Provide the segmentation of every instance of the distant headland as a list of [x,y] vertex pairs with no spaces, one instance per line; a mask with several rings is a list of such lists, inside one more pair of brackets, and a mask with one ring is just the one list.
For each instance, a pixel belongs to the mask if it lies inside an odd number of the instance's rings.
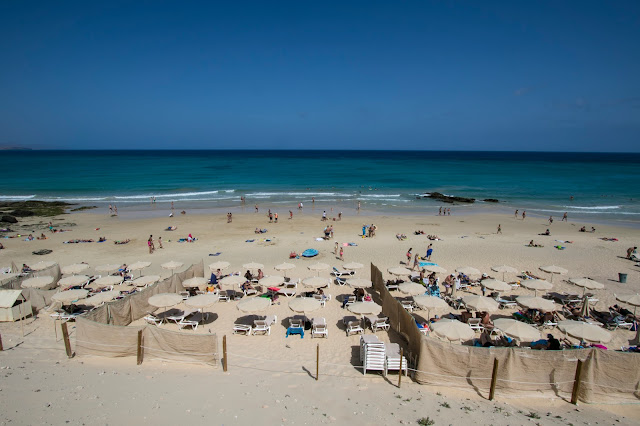
[[33,149],[31,148],[15,146],[0,146],[0,150],[3,151],[29,151]]

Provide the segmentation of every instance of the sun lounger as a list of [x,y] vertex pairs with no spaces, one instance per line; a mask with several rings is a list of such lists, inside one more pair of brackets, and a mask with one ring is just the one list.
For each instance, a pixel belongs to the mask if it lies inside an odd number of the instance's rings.
[[403,308],[409,312],[413,312],[414,307],[413,302],[405,300],[400,300],[400,302]]
[[252,329],[253,328],[249,325],[243,324],[234,324],[233,333],[234,334],[240,334],[238,333],[244,334],[247,336],[251,335]]
[[403,371],[405,376],[409,375],[408,374],[408,367],[407,360],[405,356],[400,357],[400,346],[396,343],[385,344],[385,356],[384,375],[386,376],[389,370],[398,371]]
[[371,330],[375,333],[379,330],[389,330],[390,326],[391,325],[387,322],[388,318],[384,317],[380,318],[377,317],[373,318],[370,317]]
[[346,335],[348,336],[355,333],[355,334],[359,333],[363,335],[364,331],[359,320],[355,320],[357,321],[350,321],[345,325],[347,326],[346,331]]
[[315,336],[322,336],[328,338],[328,331],[326,322],[325,318],[321,317],[317,317],[312,319],[312,338]]
[[355,275],[355,271],[351,270],[346,271],[344,270],[339,270],[335,267],[333,267],[333,271],[330,273],[333,275],[340,278],[345,277],[347,277]]
[[151,314],[149,314],[143,318],[146,322],[153,325],[157,325],[161,324],[162,320],[159,318]]
[[230,299],[229,291],[220,291],[219,294],[219,301],[229,302],[231,298]]
[[346,284],[346,279],[338,277],[335,277],[335,280],[338,285],[343,286]]
[[185,310],[175,315],[167,316],[165,318],[166,320],[171,321],[177,324],[183,320],[187,317],[193,314],[196,311],[190,310]]
[[196,313],[189,319],[184,318],[177,322],[179,328],[192,327],[193,330],[196,330],[199,324],[199,322],[203,317],[201,313]]
[[515,301],[507,299],[501,298],[497,298],[495,299],[499,304],[499,308],[502,309],[513,308],[517,307],[517,303]]

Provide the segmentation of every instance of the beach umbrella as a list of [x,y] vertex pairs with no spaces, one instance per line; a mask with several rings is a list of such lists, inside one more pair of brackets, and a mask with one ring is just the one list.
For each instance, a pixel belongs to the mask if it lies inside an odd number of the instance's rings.
[[426,265],[422,268],[426,270],[426,271],[438,273],[446,273],[447,271],[446,269],[434,264],[435,265]]
[[559,274],[563,275],[569,272],[565,269],[555,265],[551,265],[549,266],[543,266],[539,268],[541,270],[547,272],[551,274],[551,282],[553,282],[553,275],[555,274]]
[[105,265],[100,265],[96,267],[95,266],[95,271],[98,272],[103,272],[110,273],[118,271],[120,269],[120,265],[118,264],[103,264]]
[[82,289],[76,289],[72,290],[62,291],[55,294],[51,297],[51,300],[57,302],[64,304],[70,304],[86,297],[88,293],[88,290]]
[[521,321],[509,318],[500,318],[493,321],[495,328],[500,330],[505,334],[520,341],[525,341],[529,342],[537,340],[541,338],[540,332],[534,327]]
[[[282,271],[286,271],[294,269],[296,266],[296,265],[289,263],[285,262],[283,263],[278,265],[274,267],[275,270]],[[286,278],[286,273],[284,275]]]
[[634,317],[635,315],[636,309],[640,304],[640,294],[635,293],[637,294],[631,295],[624,295],[618,296],[614,294],[615,298],[619,301],[626,303],[634,307]]
[[291,310],[298,313],[304,313],[306,316],[306,313],[314,311],[321,307],[321,302],[314,298],[303,297],[299,297],[291,300],[288,305]]
[[265,287],[271,287],[278,286],[284,283],[286,279],[282,276],[277,276],[273,275],[275,276],[266,276],[259,280],[259,284]]
[[50,276],[43,276],[37,277],[27,279],[21,282],[21,288],[29,288],[46,289],[52,287],[54,282],[54,277]]
[[117,290],[110,290],[112,291],[101,292],[93,295],[83,300],[81,304],[85,306],[98,306],[102,304],[110,301],[114,299],[120,295],[120,292]]
[[516,302],[520,305],[527,308],[549,312],[557,310],[557,306],[552,300],[544,299],[540,297],[530,296],[520,296],[516,298]]
[[328,278],[320,277],[309,277],[304,279],[303,278],[302,283],[305,287],[314,288],[319,288],[326,287],[330,284],[330,280]]
[[370,280],[359,278],[349,278],[346,280],[346,284],[353,288],[367,288],[372,286],[372,281]]
[[526,280],[521,280],[520,285],[535,292],[534,294],[537,296],[537,290],[549,290],[553,288],[552,284],[544,280],[534,279],[530,279]]
[[403,293],[412,296],[420,295],[425,294],[426,290],[425,286],[417,283],[411,282],[402,283],[398,286],[398,290]]
[[558,321],[558,328],[567,334],[579,339],[589,341],[591,342],[606,343],[610,341],[612,337],[610,333],[602,328],[582,321],[565,320],[565,321]]
[[89,278],[88,276],[84,275],[73,275],[66,277],[59,280],[57,284],[58,286],[63,287],[76,286],[84,284],[88,282]]
[[61,273],[66,275],[71,274],[79,274],[79,273],[84,271],[89,268],[89,264],[79,263],[75,263],[77,264],[73,264],[65,266],[61,268]]
[[586,278],[570,278],[568,281],[576,286],[583,287],[583,296],[586,292],[586,289],[592,290],[595,289],[603,289],[605,285],[593,280]]
[[244,298],[240,300],[237,304],[237,309],[243,312],[249,313],[263,311],[268,308],[271,304],[271,299],[264,297],[254,297],[250,298]]
[[4,284],[6,282],[11,280],[20,275],[19,273],[0,273],[0,284]]
[[349,270],[354,270],[363,268],[364,266],[363,264],[356,262],[351,262],[343,265],[342,266],[344,269]]
[[149,305],[159,308],[166,308],[174,306],[182,302],[183,300],[182,296],[176,293],[160,293],[149,297],[148,301],[147,301]]
[[100,286],[104,286],[115,285],[121,284],[123,281],[123,277],[115,275],[106,275],[108,276],[101,277],[95,280],[92,284]]
[[220,280],[220,284],[233,286],[237,285],[241,285],[245,283],[247,281],[245,277],[238,275],[230,275],[225,277]]
[[449,305],[442,299],[438,297],[426,295],[421,295],[413,296],[413,300],[419,308],[427,310],[427,320],[430,317],[429,312],[432,309],[449,308]]
[[154,284],[155,283],[160,280],[160,276],[156,275],[151,275],[147,276],[142,276],[134,280],[133,279],[133,284],[137,287],[142,287]]
[[260,263],[254,262],[249,262],[251,263],[243,264],[243,268],[245,269],[252,270],[263,269],[264,267],[264,265]]
[[41,261],[31,266],[31,270],[36,271],[38,271],[46,269],[51,267],[57,264],[55,261]]
[[475,295],[465,295],[462,299],[466,306],[473,309],[477,311],[488,311],[486,312],[496,311],[499,309],[499,305],[497,301],[491,298],[483,296]]
[[406,276],[411,275],[412,271],[406,268],[402,267],[393,267],[388,269],[388,272],[393,275],[398,276]]
[[378,315],[382,310],[381,306],[373,302],[355,302],[355,303],[348,305],[348,310],[355,314],[366,315],[370,314],[374,315]]
[[130,271],[141,270],[150,266],[151,264],[151,262],[142,261],[138,261],[128,266],[128,268]]
[[319,272],[322,270],[328,269],[329,267],[329,265],[327,264],[318,262],[312,265],[308,266],[308,269],[313,271],[317,271],[319,277]]
[[512,287],[508,284],[502,281],[491,279],[481,280],[481,285],[490,290],[499,292],[508,291],[512,289]]
[[211,306],[215,304],[219,301],[219,296],[216,294],[201,294],[193,297],[188,298],[184,303],[187,308],[196,309],[200,310]]
[[510,266],[506,265],[501,265],[497,266],[492,266],[491,269],[492,270],[496,272],[500,272],[503,273],[503,282],[504,280],[505,273],[516,273],[519,271],[518,270]]
[[230,265],[230,263],[225,261],[217,261],[219,262],[215,262],[209,265],[209,267],[211,271],[215,271],[218,269],[223,270],[227,269]]
[[172,276],[175,270],[176,269],[181,267],[185,264],[184,263],[175,261],[171,261],[160,265],[164,269],[172,270]]
[[474,275],[481,275],[482,273],[477,269],[472,267],[466,266],[462,267],[456,268],[456,272],[469,276]]
[[182,282],[182,286],[185,288],[192,288],[196,287],[199,288],[204,287],[208,283],[208,279],[203,277],[193,277]]
[[440,320],[431,324],[431,329],[439,336],[445,338],[450,341],[469,340],[475,337],[475,332],[470,326],[457,320],[445,319],[440,319]]

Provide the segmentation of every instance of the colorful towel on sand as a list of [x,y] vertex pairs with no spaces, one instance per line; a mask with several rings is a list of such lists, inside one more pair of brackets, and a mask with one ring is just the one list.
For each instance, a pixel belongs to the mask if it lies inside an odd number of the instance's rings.
[[419,262],[420,267],[429,266],[440,266],[436,263],[428,262]]

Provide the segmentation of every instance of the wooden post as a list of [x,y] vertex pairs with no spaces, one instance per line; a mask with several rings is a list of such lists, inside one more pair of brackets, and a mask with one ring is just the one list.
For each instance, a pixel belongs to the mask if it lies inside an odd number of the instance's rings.
[[402,387],[401,386],[401,384],[403,361],[403,348],[401,348],[400,353],[400,365],[398,381],[398,388]]
[[496,384],[497,380],[498,367],[499,363],[497,358],[495,358],[494,361],[492,376],[490,387],[489,401],[490,400],[491,401],[494,399],[495,389]]
[[138,333],[137,348],[137,365],[141,365],[143,361],[143,356],[142,339],[142,335],[143,331],[139,329]]
[[319,377],[319,342],[317,345],[317,354],[316,371],[316,381],[318,381]]
[[577,362],[577,366],[574,380],[574,384],[571,399],[571,403],[575,405],[577,405],[578,399],[578,395],[580,387],[581,374],[583,363],[583,361],[579,360]]
[[70,343],[68,330],[66,322],[62,322],[61,326],[62,328],[63,339],[65,344],[66,354],[67,354],[68,358],[72,358],[71,344]]
[[24,316],[22,310],[22,301],[19,305],[20,321],[22,337],[24,338]]
[[1,334],[0,337],[0,351],[3,351],[3,348]]
[[227,372],[227,350],[226,335],[224,335],[223,338],[223,371],[226,372]]

